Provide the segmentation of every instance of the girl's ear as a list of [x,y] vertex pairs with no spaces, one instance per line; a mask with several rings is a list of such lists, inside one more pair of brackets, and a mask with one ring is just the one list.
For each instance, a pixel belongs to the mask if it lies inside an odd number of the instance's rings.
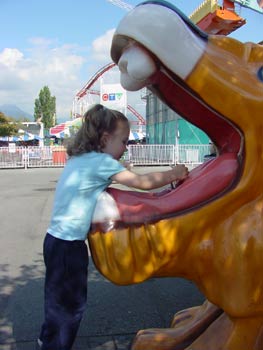
[[109,137],[109,133],[108,132],[104,132],[101,137],[100,140],[100,147],[103,149],[106,145]]

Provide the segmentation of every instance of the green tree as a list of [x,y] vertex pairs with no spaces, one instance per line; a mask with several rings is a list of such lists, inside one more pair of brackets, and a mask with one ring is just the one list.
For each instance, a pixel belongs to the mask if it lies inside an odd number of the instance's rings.
[[19,126],[17,125],[19,124],[14,123],[11,118],[7,117],[5,114],[0,111],[0,136],[11,136],[17,134]]
[[44,123],[44,128],[49,128],[57,124],[56,115],[56,98],[55,96],[51,96],[50,90],[49,90],[48,86],[44,86],[40,91],[38,99],[35,99],[34,116],[35,121],[40,121]]

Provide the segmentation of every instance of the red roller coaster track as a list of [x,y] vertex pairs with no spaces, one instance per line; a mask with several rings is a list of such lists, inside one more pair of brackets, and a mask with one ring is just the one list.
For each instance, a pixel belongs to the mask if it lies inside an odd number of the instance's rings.
[[[78,101],[86,95],[89,94],[97,95],[99,96],[100,95],[100,91],[91,89],[92,87],[99,78],[105,73],[117,65],[114,63],[109,63],[98,70],[85,85],[76,95],[75,98]],[[146,121],[145,120],[141,115],[141,114],[136,111],[131,105],[127,105],[127,109],[138,119],[138,125],[146,125]]]
[[[113,67],[117,65],[114,63],[109,63],[97,71],[87,83],[76,95],[77,100],[78,100],[84,96],[89,93],[95,92],[94,90],[90,90],[91,88],[95,83],[104,73],[113,68]],[[96,92],[95,94],[97,94]]]

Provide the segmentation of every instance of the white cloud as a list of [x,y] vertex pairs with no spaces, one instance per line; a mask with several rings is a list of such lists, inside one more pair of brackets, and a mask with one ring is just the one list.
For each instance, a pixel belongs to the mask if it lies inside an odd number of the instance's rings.
[[112,30],[109,30],[103,35],[94,40],[92,44],[92,55],[94,60],[103,64],[104,64],[108,63],[112,61],[110,55],[110,49],[113,35],[115,31],[115,29],[110,29]]
[[46,85],[49,87],[52,95],[56,96],[57,102],[57,116],[63,118],[69,118],[73,99],[75,93],[80,87],[80,74],[86,60],[85,56],[78,53],[79,48],[71,45],[58,46],[54,48],[51,47],[51,41],[39,38],[31,41],[34,45],[29,50],[23,53],[17,49],[5,48],[0,54],[0,104],[15,104],[22,109],[32,114],[34,110],[34,100],[38,97],[40,89]]
[[29,43],[30,43],[34,46],[44,47],[48,47],[56,41],[54,40],[41,37],[33,37],[28,39]]
[[23,53],[16,49],[7,48],[6,47],[0,55],[0,63],[1,63],[7,67],[10,68],[15,67],[17,63],[23,59]]
[[[0,104],[14,104],[25,111],[33,115],[34,111],[34,101],[39,95],[41,88],[48,86],[53,96],[56,96],[58,121],[69,119],[75,94],[83,87],[92,76],[107,63],[111,62],[110,53],[110,47],[114,29],[106,31],[107,32],[93,41],[90,47],[80,47],[76,45],[58,45],[57,41],[44,38],[34,38],[30,39],[30,48],[22,52],[16,48],[5,48],[0,54]],[[116,68],[103,76],[106,82],[119,82],[119,73]],[[132,98],[134,101],[135,93]],[[98,85],[93,88],[98,88]]]

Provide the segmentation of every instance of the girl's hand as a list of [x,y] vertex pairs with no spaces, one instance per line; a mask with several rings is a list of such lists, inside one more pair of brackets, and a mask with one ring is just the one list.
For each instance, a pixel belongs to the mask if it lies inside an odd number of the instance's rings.
[[174,176],[174,181],[180,181],[184,180],[188,177],[189,173],[188,168],[183,164],[178,164],[171,170],[173,170]]
[[125,161],[122,161],[121,163],[126,169],[131,171],[133,167],[133,164],[129,162]]

